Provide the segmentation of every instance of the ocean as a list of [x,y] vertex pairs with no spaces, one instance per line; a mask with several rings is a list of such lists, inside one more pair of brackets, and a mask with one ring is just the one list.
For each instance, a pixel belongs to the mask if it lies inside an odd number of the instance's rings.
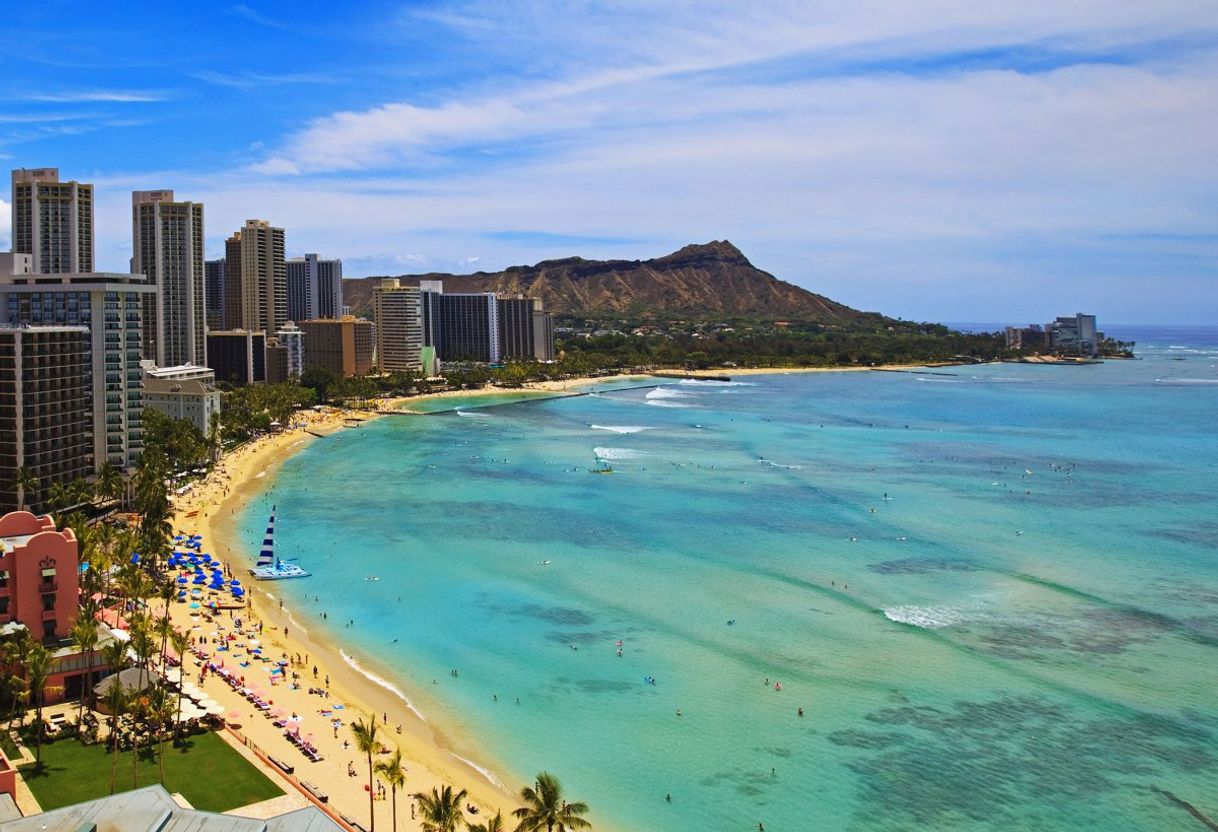
[[[859,372],[742,376],[734,381],[605,386],[592,395],[491,406],[465,401],[457,412],[383,419],[315,442],[285,463],[268,492],[251,501],[238,526],[251,552],[276,502],[280,551],[298,556],[315,577],[276,585],[295,617],[312,630],[328,625],[360,665],[391,683],[454,743],[454,751],[518,788],[543,768],[559,775],[570,798],[590,802],[594,823],[618,830],[977,830],[1169,830],[1201,828],[1184,805],[1218,818],[1218,347],[1218,330],[1124,327],[1110,333],[1138,343],[1139,360],[1073,367],[985,365],[912,372]],[[610,476],[590,473],[599,458],[615,469]]]

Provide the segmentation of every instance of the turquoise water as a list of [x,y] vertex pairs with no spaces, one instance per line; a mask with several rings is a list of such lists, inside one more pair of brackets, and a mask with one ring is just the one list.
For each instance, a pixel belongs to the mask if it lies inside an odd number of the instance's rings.
[[[559,774],[570,794],[592,803],[594,820],[619,829],[905,830],[1167,830],[1199,828],[1160,788],[1218,817],[1218,439],[1213,430],[1218,394],[1218,337],[1199,329],[1140,341],[1145,360],[1080,367],[984,366],[919,373],[845,373],[745,377],[740,384],[687,383],[427,416],[390,418],[316,442],[285,464],[274,485],[240,519],[246,541],[259,540],[271,500],[279,504],[281,549],[299,554],[316,578],[280,585],[297,620],[316,629],[322,612],[360,662],[393,679],[423,713],[454,738],[457,752],[519,785],[543,767]],[[588,474],[598,453],[616,468],[610,477]]]

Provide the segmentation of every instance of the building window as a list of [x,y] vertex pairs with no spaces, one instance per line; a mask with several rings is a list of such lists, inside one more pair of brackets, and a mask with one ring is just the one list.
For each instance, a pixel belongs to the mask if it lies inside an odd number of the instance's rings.
[[43,597],[43,612],[53,611],[55,608],[55,594],[49,594],[44,596]]
[[0,615],[7,615],[9,611],[10,598],[6,596],[4,597],[0,597]]
[[52,638],[56,636],[57,622],[53,620],[43,621],[44,627],[44,637],[48,638]]

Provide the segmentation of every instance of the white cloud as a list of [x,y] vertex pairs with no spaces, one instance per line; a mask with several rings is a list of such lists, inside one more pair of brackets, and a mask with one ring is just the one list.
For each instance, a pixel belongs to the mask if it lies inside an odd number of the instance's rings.
[[[1143,303],[1138,281],[1146,269],[1158,269],[1184,285],[1204,285],[1203,274],[1178,262],[1215,252],[1213,243],[1138,244],[1146,235],[1217,234],[1212,201],[1218,182],[1218,53],[1203,46],[1175,49],[1213,14],[1210,2],[1029,2],[992,7],[954,0],[856,5],[824,2],[631,3],[602,7],[564,3],[466,3],[424,13],[488,55],[516,57],[521,69],[512,80],[437,92],[432,100],[396,100],[321,117],[276,144],[242,175],[165,179],[207,204],[210,250],[247,217],[262,216],[288,228],[288,248],[343,256],[349,274],[465,268],[464,255],[477,250],[482,269],[564,255],[648,257],[689,242],[728,237],[764,269],[847,302],[909,317],[936,317],[949,304],[993,311],[968,317],[1043,317],[1043,307],[1125,303],[1108,317],[1169,316],[1170,292]],[[536,231],[590,240],[579,245],[504,231]],[[368,252],[412,251],[407,261]],[[1024,67],[1042,53],[1052,56],[1048,66]],[[1201,295],[1218,309],[1218,288]],[[1101,60],[1071,59],[1099,50]],[[957,61],[962,52],[990,59]]]
[[165,101],[169,96],[167,92],[157,91],[118,90],[79,90],[75,91],[34,93],[21,96],[21,100],[60,103],[95,102],[138,103]]

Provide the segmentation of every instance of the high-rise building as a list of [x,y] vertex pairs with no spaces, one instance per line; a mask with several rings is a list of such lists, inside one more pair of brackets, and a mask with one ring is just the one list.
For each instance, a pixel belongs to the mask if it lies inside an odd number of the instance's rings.
[[1093,356],[1099,353],[1099,335],[1097,331],[1096,316],[1079,313],[1072,316],[1060,316],[1045,328],[1051,333],[1051,346],[1057,351],[1087,356]]
[[0,323],[34,326],[82,325],[89,328],[89,360],[92,407],[93,468],[107,462],[124,471],[137,463],[143,448],[141,343],[143,297],[156,289],[144,282],[142,275],[108,273],[64,274],[0,274]]
[[266,220],[251,219],[227,241],[224,274],[224,296],[225,324],[229,329],[259,330],[274,333],[287,319],[286,266],[284,256],[284,229],[271,226]]
[[[91,475],[93,454],[89,360],[90,352],[89,329],[85,326],[53,326],[25,327],[0,325],[0,508],[44,507],[54,484],[65,483]],[[16,473],[24,468],[34,479],[26,488]]]
[[207,334],[209,360],[217,380],[239,386],[266,381],[266,335],[263,331],[230,330],[211,332]]
[[500,356],[502,360],[522,360],[553,361],[553,330],[552,315],[543,311],[541,300],[517,295],[513,297],[497,296],[499,319]]
[[318,319],[338,319],[342,314],[342,261],[337,259],[320,259],[317,254],[307,254],[303,257],[289,259],[286,263],[287,285],[287,319],[295,321]]
[[497,298],[494,294],[478,293],[445,293],[438,296],[437,317],[433,324],[438,336],[437,352],[441,361],[448,362],[497,363],[501,360],[499,322]]
[[93,186],[72,181],[60,183],[58,168],[12,170],[12,252],[31,254],[33,273],[89,273],[94,267],[94,215]]
[[274,334],[279,343],[286,351],[286,376],[299,378],[303,374],[304,364],[304,336],[302,330],[292,321],[288,321]]
[[173,190],[133,191],[132,198],[133,253],[131,272],[145,275],[148,283],[156,287],[157,293],[145,297],[143,354],[161,367],[189,363],[206,366],[206,328],[203,211],[202,203],[175,202]]
[[373,290],[374,314],[376,329],[376,364],[382,372],[416,371],[422,367],[421,352],[423,346],[419,288],[414,286],[403,286],[398,279],[385,279]]
[[374,340],[373,322],[347,316],[341,319],[325,319],[297,322],[304,336],[304,364],[306,368],[319,367],[328,369],[336,375],[346,377],[369,374],[373,363]]
[[225,258],[205,261],[204,267],[205,277],[205,295],[206,325],[208,330],[224,330],[227,326],[224,315],[225,303]]

